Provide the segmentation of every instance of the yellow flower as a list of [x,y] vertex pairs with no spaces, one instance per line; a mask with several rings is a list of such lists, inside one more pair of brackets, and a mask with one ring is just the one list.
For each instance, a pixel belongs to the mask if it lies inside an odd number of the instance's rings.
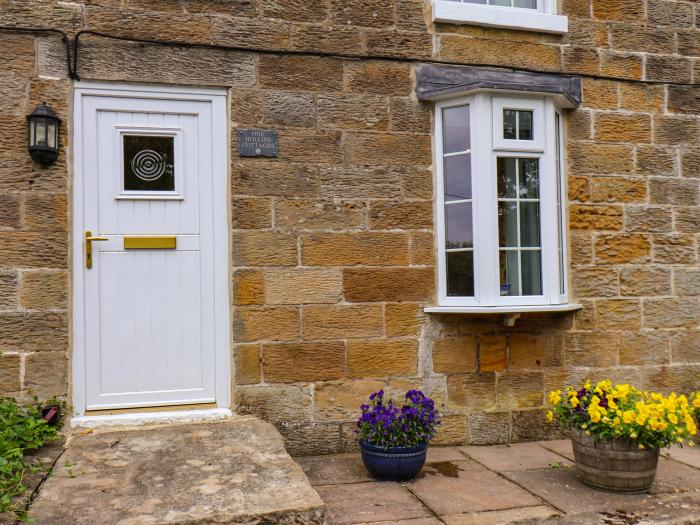
[[635,417],[635,413],[631,410],[628,410],[623,413],[623,420],[625,424],[630,424],[634,421]]
[[615,417],[613,420],[613,424],[615,427],[619,427],[621,424],[620,418],[619,417]]
[[558,404],[561,399],[561,391],[551,391],[549,394],[549,402],[552,404]]
[[678,418],[675,413],[670,413],[667,415],[667,419],[674,425],[678,423]]
[[698,408],[700,408],[700,395],[699,395],[695,397],[693,401],[693,407]]
[[554,418],[554,415],[552,411],[550,409],[547,414],[547,420],[548,422],[552,422]]
[[646,423],[647,416],[643,414],[638,414],[635,420],[635,421],[639,426],[644,425],[645,421]]
[[599,422],[601,419],[601,412],[593,407],[589,407],[588,411],[591,421],[595,423]]
[[575,396],[570,399],[570,400],[572,407],[576,408],[580,403],[579,399]]

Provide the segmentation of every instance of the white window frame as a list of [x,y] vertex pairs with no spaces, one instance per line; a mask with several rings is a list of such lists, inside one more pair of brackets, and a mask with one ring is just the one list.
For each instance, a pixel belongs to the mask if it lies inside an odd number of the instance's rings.
[[537,0],[537,9],[474,4],[461,1],[449,0],[433,0],[432,7],[432,14],[433,22],[476,25],[559,34],[564,34],[568,32],[568,17],[556,13],[556,0]]
[[[438,307],[432,310],[440,312],[440,308],[491,309],[502,311],[568,309],[568,283],[566,251],[567,238],[565,204],[566,200],[566,182],[564,173],[562,117],[558,120],[560,127],[558,135],[556,128],[556,115],[558,111],[553,98],[534,94],[530,96],[501,95],[493,92],[478,92],[473,95],[439,101],[435,105],[435,149],[437,217]],[[542,257],[542,296],[500,296],[498,228],[498,211],[496,165],[499,156],[540,158],[540,230]],[[447,295],[447,264],[443,158],[443,134],[442,117],[443,109],[469,104],[471,142],[472,208],[474,270],[474,297],[452,297]],[[533,123],[541,121],[535,129],[534,141],[509,140],[507,150],[501,142],[494,139],[499,133],[502,139],[502,108],[513,106],[535,112]],[[532,145],[541,142],[539,150]],[[557,150],[557,136],[560,144]],[[560,285],[563,280],[563,292]]]

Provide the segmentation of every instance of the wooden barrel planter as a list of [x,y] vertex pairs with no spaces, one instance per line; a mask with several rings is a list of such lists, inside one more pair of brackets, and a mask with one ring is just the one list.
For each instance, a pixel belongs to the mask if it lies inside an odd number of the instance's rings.
[[608,491],[626,493],[640,493],[647,492],[655,479],[659,456],[659,449],[640,449],[636,443],[622,439],[601,439],[596,441],[582,430],[574,429],[571,436],[577,469],[584,483],[594,488]]

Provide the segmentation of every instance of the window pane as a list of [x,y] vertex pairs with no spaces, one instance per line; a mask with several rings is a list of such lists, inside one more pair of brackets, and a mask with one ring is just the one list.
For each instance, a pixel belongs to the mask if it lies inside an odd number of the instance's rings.
[[512,6],[511,1],[512,0],[492,0],[491,4],[494,5],[498,6],[502,6],[511,7]]
[[487,4],[487,0],[462,0],[467,3],[478,4]]
[[523,295],[542,295],[541,268],[541,252],[538,250],[521,251],[522,288]]
[[508,109],[503,109],[503,138],[512,140],[516,139],[517,115],[517,111]]
[[537,7],[537,0],[514,0],[514,7],[527,8],[536,9]]
[[497,160],[497,174],[498,196],[500,198],[514,198],[517,196],[516,189],[517,180],[515,171],[516,159],[500,157]]
[[519,283],[518,260],[518,256],[519,252],[516,250],[500,250],[500,274],[501,296],[516,296],[520,295]]
[[124,190],[173,191],[175,187],[173,158],[174,160],[174,137],[163,137],[148,135],[143,136],[131,135],[123,135],[124,172]]
[[517,205],[518,206],[517,202],[504,202],[500,201],[498,205],[499,239],[499,246],[504,247],[518,247]]
[[472,199],[471,182],[471,154],[444,157],[445,201]]
[[519,198],[535,199],[539,199],[539,174],[538,170],[539,166],[539,160],[535,158],[523,158],[518,159],[519,167]]
[[474,282],[473,251],[464,251],[462,252],[452,252],[447,254],[447,296],[453,296],[469,297],[474,295]]
[[458,203],[445,206],[446,220],[447,224],[446,245],[446,249],[473,248],[472,206],[472,203]]
[[443,109],[443,131],[444,153],[451,153],[469,150],[470,146],[469,111],[469,105],[454,107]]
[[519,128],[518,135],[519,140],[533,140],[533,111],[518,111],[518,124]]
[[525,247],[540,247],[540,229],[539,206],[539,202],[520,202],[520,246]]

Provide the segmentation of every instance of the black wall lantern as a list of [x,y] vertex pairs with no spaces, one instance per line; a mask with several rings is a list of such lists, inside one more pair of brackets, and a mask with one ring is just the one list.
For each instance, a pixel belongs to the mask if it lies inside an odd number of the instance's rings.
[[59,151],[59,128],[60,120],[54,111],[43,102],[41,105],[37,106],[31,114],[27,116],[29,126],[28,131],[28,147],[31,158],[35,161],[45,166],[52,164],[57,159]]

